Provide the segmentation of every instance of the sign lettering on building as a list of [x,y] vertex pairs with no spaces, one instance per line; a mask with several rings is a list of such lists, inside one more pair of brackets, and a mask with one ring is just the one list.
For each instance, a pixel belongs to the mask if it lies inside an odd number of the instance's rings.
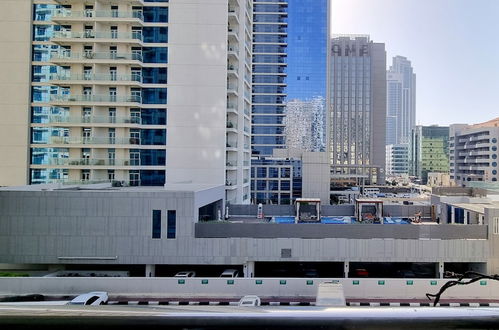
[[343,49],[342,46],[338,44],[333,44],[332,47],[332,54],[338,56],[357,56],[361,57],[370,55],[368,51],[369,49],[367,44],[358,46],[355,44],[346,45]]

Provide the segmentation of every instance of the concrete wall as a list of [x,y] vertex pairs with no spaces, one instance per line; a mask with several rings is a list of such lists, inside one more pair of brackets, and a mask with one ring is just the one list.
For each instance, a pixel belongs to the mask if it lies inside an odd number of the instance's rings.
[[302,174],[303,180],[302,193],[302,197],[307,198],[320,198],[322,203],[328,205],[330,202],[330,155],[326,152],[304,152],[302,156]]
[[307,239],[334,238],[365,239],[375,239],[379,238],[388,239],[418,240],[422,239],[451,240],[459,240],[474,239],[487,240],[488,227],[483,225],[440,225],[436,226],[420,225],[391,225],[369,224],[343,224],[339,225],[331,224],[287,224],[265,223],[199,223],[195,225],[195,234],[197,238],[234,237],[267,238],[303,238]]
[[[487,262],[490,257],[488,240],[481,238],[486,227],[466,226],[451,226],[375,225],[367,227],[363,225],[326,225],[318,227],[308,224],[287,226],[283,224],[264,224],[259,231],[277,230],[273,238],[221,237],[224,231],[240,228],[234,224],[205,224],[216,238],[196,238],[194,232],[198,203],[210,201],[205,197],[195,197],[200,192],[170,191],[158,189],[125,188],[120,190],[96,191],[0,191],[0,263],[61,265],[68,264],[197,264],[242,265],[250,261],[353,261],[376,262]],[[166,239],[166,210],[177,210],[177,231],[175,239]],[[153,209],[162,210],[162,239],[152,239],[152,213]],[[213,202],[223,198],[223,188],[216,195],[217,190],[207,190]],[[298,230],[316,232],[316,238],[302,239]],[[291,249],[291,257],[282,254],[283,249]],[[342,231],[347,238],[338,237],[337,231]],[[251,225],[244,225],[242,233],[247,232]],[[454,237],[468,237],[474,239],[448,239]],[[400,239],[418,237],[423,239]],[[328,231],[326,236],[323,229]]]
[[169,7],[168,41],[169,45],[168,82],[167,178],[167,183],[190,183],[225,184],[226,103],[227,91],[226,87],[227,73],[227,0],[193,0],[189,1],[179,0],[170,0]]
[[0,43],[2,51],[0,53],[0,94],[0,113],[2,117],[0,124],[0,151],[2,155],[0,162],[0,186],[6,186],[23,185],[28,183],[28,174],[30,99],[30,74],[31,52],[31,0],[1,0],[0,5]]
[[[15,295],[36,293],[47,295],[76,295],[91,291],[107,291],[113,300],[113,296],[142,297],[160,297],[232,298],[239,298],[245,295],[257,295],[261,297],[316,297],[318,284],[333,279],[261,278],[261,284],[257,284],[255,279],[239,278],[233,279],[233,284],[228,284],[227,279],[215,278],[186,278],[184,284],[179,284],[178,278],[111,278],[4,278],[0,283],[0,295]],[[427,299],[425,293],[435,293],[449,280],[435,279],[347,279],[341,278],[336,280],[342,284],[347,299],[393,298],[398,299]],[[471,299],[497,299],[497,293],[499,289],[499,281],[485,281],[486,285],[481,285],[479,281],[470,285],[455,286],[445,292],[442,298],[447,299],[459,299],[465,301]],[[209,281],[202,285],[202,279]],[[285,284],[281,284],[281,280],[285,280]]]

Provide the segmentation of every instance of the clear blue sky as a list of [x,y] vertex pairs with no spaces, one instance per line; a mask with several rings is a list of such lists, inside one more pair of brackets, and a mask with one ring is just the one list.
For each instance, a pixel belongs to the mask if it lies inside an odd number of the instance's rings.
[[331,0],[331,23],[332,33],[346,33],[369,34],[374,42],[385,42],[387,53],[387,67],[391,62],[391,58],[396,55],[406,56],[412,62],[417,78],[417,123],[424,125],[436,124],[445,125],[456,123],[476,123],[486,121],[499,116],[499,0]]

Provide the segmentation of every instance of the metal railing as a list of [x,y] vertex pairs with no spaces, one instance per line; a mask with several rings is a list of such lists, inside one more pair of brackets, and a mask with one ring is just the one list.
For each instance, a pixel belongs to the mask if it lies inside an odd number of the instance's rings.
[[142,75],[140,74],[121,75],[113,74],[93,74],[95,73],[71,74],[58,73],[50,75],[50,80],[73,81],[119,81],[142,82]]
[[141,143],[140,138],[130,137],[69,137],[61,137],[53,136],[48,139],[48,144],[105,144],[140,145]]
[[48,123],[114,123],[121,124],[126,123],[137,124],[141,124],[141,117],[113,116],[66,116],[52,115],[48,115]]
[[98,31],[88,30],[83,32],[61,31],[55,31],[53,35],[52,39],[63,38],[68,38],[99,39],[137,39],[141,41],[143,40],[143,36],[141,31],[123,32],[106,32]]
[[60,59],[69,60],[87,60],[91,59],[102,60],[131,60],[142,61],[143,57],[141,53],[125,53],[103,52],[87,52],[79,53],[68,51],[64,51],[60,52],[51,52],[51,60],[62,60]]
[[131,95],[125,96],[103,95],[62,95],[59,94],[55,95],[50,95],[50,101],[52,102],[56,101],[61,102],[112,102],[110,103],[119,102],[127,103],[130,102],[137,103],[141,103],[141,96]]
[[141,10],[131,11],[104,11],[86,10],[82,11],[60,10],[54,10],[53,16],[55,19],[60,18],[136,18],[142,20],[144,19],[143,13]]
[[140,166],[140,159],[107,159],[85,158],[48,158],[48,165],[56,165],[79,166],[86,166],[84,165],[93,166]]

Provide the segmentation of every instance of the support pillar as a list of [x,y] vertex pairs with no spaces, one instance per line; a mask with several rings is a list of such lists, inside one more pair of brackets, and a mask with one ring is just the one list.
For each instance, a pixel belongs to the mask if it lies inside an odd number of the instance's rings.
[[153,264],[146,264],[145,271],[145,277],[155,277],[155,265]]
[[442,279],[443,277],[444,279],[444,262],[439,262],[438,265],[438,277]]
[[469,223],[468,214],[470,213],[466,210],[464,210],[464,221],[463,221],[465,225],[468,225]]
[[243,266],[244,277],[247,278],[249,278],[254,277],[255,269],[255,262],[253,261],[247,261]]
[[453,206],[451,206],[451,218],[450,221],[451,219],[450,223],[452,224],[455,224],[455,207]]
[[347,278],[349,277],[349,261],[345,261],[344,264],[344,277]]

